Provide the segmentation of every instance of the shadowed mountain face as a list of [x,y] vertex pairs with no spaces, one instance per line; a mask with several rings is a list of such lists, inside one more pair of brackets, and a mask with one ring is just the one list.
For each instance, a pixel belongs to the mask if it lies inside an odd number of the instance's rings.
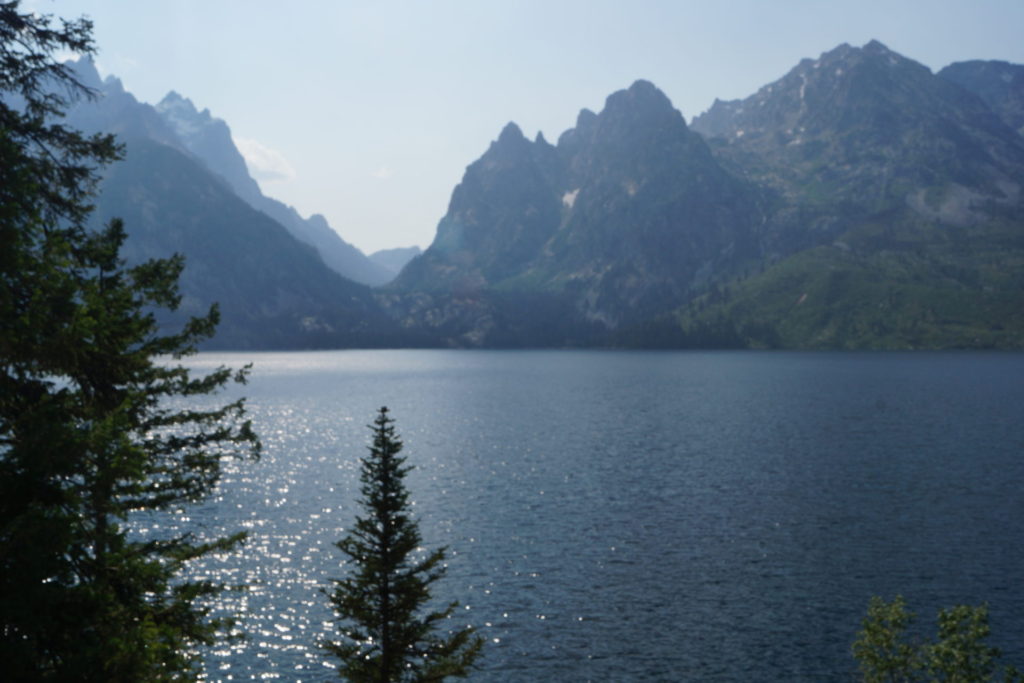
[[530,324],[541,334],[556,322],[537,318],[546,310],[557,318],[557,327],[579,342],[679,303],[717,271],[728,270],[754,256],[751,235],[759,220],[755,189],[721,168],[700,136],[689,131],[681,115],[655,86],[640,80],[627,90],[612,94],[600,114],[582,111],[576,126],[551,146],[542,136],[530,141],[511,123],[478,161],[471,164],[456,189],[431,247],[406,267],[393,288],[433,294],[440,307],[406,311],[418,320],[448,321],[454,316],[473,316],[465,307],[480,307],[480,325],[472,333],[481,341],[508,338],[499,319],[517,297],[528,297],[535,315]]
[[[1024,140],[984,101],[1009,102],[1008,88],[996,94],[981,83],[992,80],[992,69],[975,66],[949,69],[942,77],[872,41],[861,49],[843,45],[815,60],[805,60],[784,77],[743,101],[718,102],[692,126],[709,137],[717,156],[765,188],[773,196],[766,231],[770,267],[746,280],[704,295],[668,318],[670,344],[761,346],[793,348],[877,348],[1024,347],[1024,209]],[[998,68],[995,79],[1001,82],[1010,69]],[[977,95],[953,81],[973,84]]]
[[[93,219],[103,223],[114,217],[123,217],[128,236],[123,255],[130,263],[182,253],[187,261],[180,283],[183,299],[179,313],[163,315],[167,323],[180,323],[185,316],[203,314],[212,302],[220,303],[222,322],[208,348],[319,348],[405,344],[396,334],[397,326],[382,313],[368,288],[345,279],[326,265],[314,247],[298,240],[275,220],[244,202],[224,176],[215,172],[187,148],[174,125],[152,108],[136,101],[115,78],[101,82],[92,64],[84,60],[75,65],[81,79],[101,95],[96,101],[79,103],[68,114],[69,123],[83,130],[113,132],[126,147],[126,158],[107,168]],[[225,124],[207,116],[191,133],[210,137],[206,143],[231,141]],[[227,160],[238,153],[231,144],[219,145]]]
[[397,254],[404,267],[392,284],[372,294],[330,270],[301,233],[334,234],[322,219],[303,220],[289,208],[261,196],[230,139],[227,126],[172,94],[156,109],[138,103],[110,78],[99,106],[77,108],[71,117],[89,129],[119,132],[128,142],[129,158],[109,171],[99,217],[124,216],[129,231],[128,256],[137,259],[182,251],[189,259],[182,285],[189,313],[219,299],[225,312],[221,346],[279,347],[426,344],[461,346],[564,346],[842,348],[1024,348],[1024,138],[1019,134],[1020,66],[973,61],[949,66],[939,75],[873,41],[859,49],[844,45],[800,65],[745,100],[717,102],[688,126],[663,93],[644,80],[609,96],[599,114],[585,110],[554,145],[509,123],[456,187],[432,245],[420,256]]
[[911,213],[949,225],[966,225],[986,220],[994,209],[1019,203],[1024,148],[995,114],[977,97],[874,41],[859,49],[843,45],[814,60],[804,60],[786,76],[743,101],[716,102],[709,111],[693,120],[693,128],[715,141],[717,154],[778,195],[782,209],[776,216],[777,248],[781,253],[829,239],[868,217],[886,212]]
[[273,218],[300,240],[315,247],[326,264],[340,274],[356,282],[373,286],[384,284],[393,278],[393,273],[373,262],[358,249],[344,241],[329,225],[323,215],[315,214],[304,220],[294,208],[274,199],[264,196],[255,180],[250,176],[244,160],[234,143],[229,128],[223,120],[212,117],[208,110],[198,111],[190,100],[171,91],[155,108],[177,135],[186,149],[201,160],[209,169],[223,177],[237,194],[251,206]]
[[106,221],[113,217],[122,217],[130,235],[122,255],[131,263],[182,252],[186,257],[186,267],[180,282],[183,299],[180,316],[203,314],[210,303],[219,302],[223,319],[209,348],[323,348],[398,344],[393,323],[382,315],[367,287],[350,282],[325,266],[312,248],[297,241],[275,221],[244,203],[222,182],[181,151],[146,138],[128,138],[126,159],[112,166],[104,181],[95,213],[97,220]]
[[660,90],[643,80],[609,97],[600,114],[584,111],[554,147],[541,138],[531,142],[511,123],[478,161],[468,167],[430,248],[407,266],[394,285],[390,307],[407,325],[432,327],[455,345],[616,343],[633,346],[756,346],[865,348],[1024,345],[1021,315],[1024,145],[1012,126],[1012,105],[995,112],[991,102],[1013,103],[1016,70],[990,67],[941,77],[874,41],[860,48],[843,45],[797,67],[744,101],[717,102],[688,128]]
[[996,114],[1011,128],[1024,136],[1024,66],[1001,61],[990,61],[974,60],[951,64],[938,72],[938,76],[959,85],[981,97]]

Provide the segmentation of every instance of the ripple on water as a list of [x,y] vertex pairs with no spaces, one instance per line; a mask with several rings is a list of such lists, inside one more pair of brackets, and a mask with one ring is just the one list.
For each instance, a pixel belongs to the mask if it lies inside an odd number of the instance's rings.
[[[427,548],[449,545],[449,574],[437,588],[438,601],[461,600],[452,627],[474,623],[488,642],[476,680],[821,680],[853,673],[849,647],[870,595],[904,593],[924,620],[943,604],[990,601],[995,635],[1024,632],[1024,587],[1014,579],[1024,559],[1024,506],[1020,494],[1024,425],[1014,408],[1024,403],[1024,357],[982,355],[806,354],[457,353],[411,352],[256,354],[253,381],[244,389],[266,452],[259,463],[226,461],[223,483],[207,504],[137,525],[149,535],[187,529],[208,537],[245,529],[250,538],[239,552],[206,557],[192,564],[192,575],[249,587],[220,596],[214,611],[235,616],[249,639],[208,651],[208,680],[333,680],[337,674],[315,644],[333,633],[333,618],[322,590],[344,571],[335,543],[356,515],[359,464],[376,407],[390,406],[414,469],[408,479]],[[244,363],[244,356],[209,354],[198,359],[203,368]],[[1019,665],[1024,654],[1020,644],[1006,638],[996,643]]]

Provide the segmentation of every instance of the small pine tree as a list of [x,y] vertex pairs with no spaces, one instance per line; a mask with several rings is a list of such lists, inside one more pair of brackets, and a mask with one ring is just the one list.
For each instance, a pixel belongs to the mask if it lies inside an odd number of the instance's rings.
[[386,407],[382,407],[371,428],[374,436],[369,456],[362,459],[360,504],[367,514],[357,517],[354,529],[336,545],[355,568],[347,578],[333,580],[334,590],[328,593],[344,640],[324,642],[323,648],[341,660],[338,672],[347,680],[360,682],[439,681],[449,676],[466,677],[484,642],[469,627],[442,637],[435,632],[457,607],[455,601],[442,610],[418,615],[430,598],[430,586],[444,575],[445,547],[417,561],[414,555],[422,542],[417,521],[409,514],[409,495],[403,480],[411,467],[404,467],[405,458],[398,455],[402,447]]

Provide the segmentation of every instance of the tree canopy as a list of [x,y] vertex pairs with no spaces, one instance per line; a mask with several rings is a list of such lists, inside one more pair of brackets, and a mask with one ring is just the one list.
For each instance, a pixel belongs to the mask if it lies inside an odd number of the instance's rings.
[[430,600],[430,586],[444,576],[445,547],[417,558],[421,537],[417,522],[410,514],[409,493],[403,481],[410,468],[399,454],[403,445],[396,433],[387,408],[382,406],[371,428],[374,436],[369,456],[362,459],[360,504],[365,514],[357,517],[350,533],[336,544],[353,568],[345,579],[334,580],[335,588],[330,594],[343,640],[324,643],[325,650],[342,660],[338,670],[345,679],[362,682],[439,681],[450,676],[462,677],[468,674],[483,644],[469,627],[442,635],[437,633],[458,606],[454,601],[442,609],[422,612]]
[[178,306],[177,280],[184,264],[179,256],[128,266],[118,256],[127,233],[119,220],[93,232],[87,224],[102,167],[118,158],[120,150],[110,135],[86,136],[62,124],[61,115],[73,99],[92,95],[56,57],[63,52],[90,54],[94,51],[89,20],[67,21],[20,10],[18,2],[0,2],[0,657],[7,680],[181,680],[199,675],[197,644],[211,642],[223,622],[210,619],[203,601],[220,587],[181,579],[181,570],[190,559],[238,544],[241,535],[201,543],[190,535],[133,534],[130,522],[142,515],[176,510],[207,495],[219,481],[223,456],[257,455],[259,443],[244,415],[243,400],[212,408],[196,408],[195,401],[247,375],[224,368],[196,378],[179,361],[215,331],[217,308],[173,334],[159,330],[152,310]]
[[916,616],[907,610],[905,601],[899,595],[889,604],[877,596],[872,598],[860,631],[853,645],[853,654],[858,661],[863,680],[868,683],[927,681],[946,681],[968,683],[984,681],[1022,681],[1020,673],[1012,667],[1001,668],[996,665],[1001,652],[985,642],[990,634],[987,606],[959,605],[940,611],[938,617],[938,639],[934,642],[907,642],[907,632]]

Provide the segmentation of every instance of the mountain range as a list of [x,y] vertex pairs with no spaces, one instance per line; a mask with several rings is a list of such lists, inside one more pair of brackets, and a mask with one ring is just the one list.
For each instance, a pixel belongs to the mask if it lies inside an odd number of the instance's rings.
[[[221,325],[209,348],[312,348],[404,345],[416,335],[401,331],[377,304],[369,287],[336,271],[345,256],[359,268],[360,260],[368,264],[362,272],[380,272],[377,282],[388,279],[387,271],[371,262],[315,217],[304,222],[293,209],[263,196],[245,170],[226,125],[171,94],[158,108],[139,102],[112,76],[102,82],[92,63],[84,59],[75,64],[77,78],[97,93],[97,99],[80,102],[68,112],[69,122],[82,130],[114,132],[125,149],[125,158],[106,169],[93,219],[100,224],[114,217],[123,217],[129,235],[122,255],[131,263],[181,252],[187,260],[180,284],[184,301],[177,315],[165,315],[166,323],[179,323],[185,316],[203,313],[212,302],[221,304]],[[312,236],[316,230],[333,235],[319,240]]]
[[609,96],[600,112],[581,111],[574,126],[551,144],[541,135],[529,140],[514,123],[508,124],[457,184],[432,244],[421,254],[404,250],[367,259],[317,216],[304,219],[291,208],[264,196],[249,174],[225,123],[173,92],[155,107],[138,103],[112,77],[101,83],[89,64],[79,66],[104,97],[70,113],[81,128],[117,132],[127,144],[128,159],[110,169],[97,216],[122,215],[129,230],[129,259],[180,251],[186,254],[185,299],[197,308],[218,297],[225,315],[223,347],[281,348],[364,345],[835,348],[1024,348],[1024,67],[1003,62],[962,61],[936,73],[874,41],[862,47],[841,46],[808,60],[744,100],[716,103],[688,123],[656,85],[642,80]]

